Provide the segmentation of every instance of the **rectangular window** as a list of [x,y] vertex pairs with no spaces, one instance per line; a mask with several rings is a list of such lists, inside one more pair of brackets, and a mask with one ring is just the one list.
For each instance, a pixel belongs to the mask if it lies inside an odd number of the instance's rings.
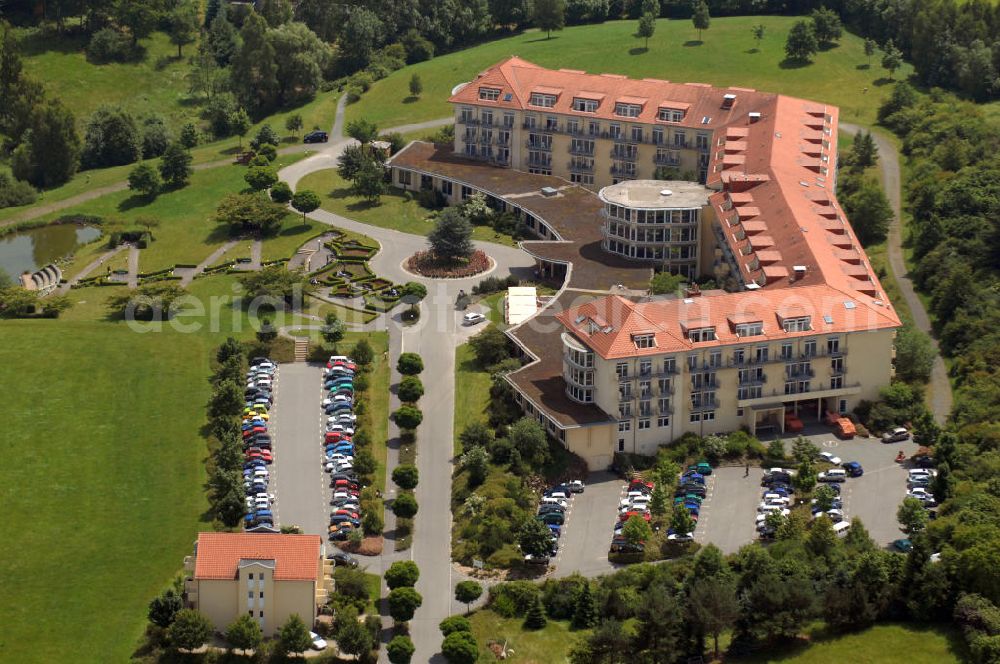
[[689,340],[693,342],[702,342],[715,340],[715,329],[711,327],[707,328],[698,328],[689,330]]
[[258,617],[262,619],[264,618],[264,611],[262,610],[260,610],[258,614]]
[[827,339],[827,352],[830,354],[836,354],[840,352],[840,341],[839,337],[831,337]]
[[841,415],[847,413],[847,399],[840,399],[838,405],[838,410]]
[[693,371],[697,368],[698,364],[698,360],[699,358],[697,354],[691,354],[687,356],[688,369]]
[[699,422],[701,419],[701,413],[697,412],[693,412],[695,413],[691,413],[689,417],[689,421],[693,423],[695,422]]
[[715,411],[707,411],[702,414],[702,421],[714,421],[715,417]]
[[575,184],[592,185],[594,184],[594,178],[593,174],[581,173],[574,172],[570,174],[570,181]]
[[647,359],[645,360],[640,360],[639,365],[639,372],[640,376],[647,376],[651,375],[652,371],[652,361]]
[[626,380],[628,377],[628,364],[625,362],[618,362],[616,365],[616,373],[620,381],[621,380]]
[[588,122],[588,134],[592,136],[598,136],[600,133],[600,122]]
[[625,402],[619,404],[619,418],[630,418],[632,415],[631,402]]
[[803,355],[807,357],[814,357],[817,353],[817,343],[815,339],[805,341],[803,348]]
[[640,380],[639,383],[639,394],[640,398],[646,399],[652,396],[652,392],[651,381],[647,380]]
[[625,443],[624,439],[619,439],[618,442],[618,451],[620,452],[624,452],[625,444]]
[[685,114],[683,110],[668,108],[670,107],[660,107],[658,110],[658,118],[660,121],[671,122],[681,122],[683,119]]
[[632,104],[617,102],[615,105],[614,114],[623,117],[638,117],[642,110],[642,106],[637,104]]
[[529,105],[548,108],[554,107],[556,100],[556,96],[554,95],[538,93],[531,93],[529,100]]
[[482,101],[497,101],[500,95],[501,89],[485,87],[479,87],[479,99]]
[[662,416],[657,419],[657,426],[661,428],[669,426],[670,420],[669,416]]
[[831,376],[830,389],[839,389],[843,387],[843,376]]
[[453,192],[453,182],[445,180],[441,182],[441,192],[446,196],[451,196]]
[[515,117],[513,113],[504,113],[503,118],[503,127],[507,129],[511,129],[514,125],[514,121]]
[[763,334],[762,326],[762,322],[756,322],[754,323],[740,324],[736,325],[736,334],[741,337],[758,336]]
[[642,127],[638,126],[632,126],[631,129],[631,140],[635,142],[643,142],[643,131]]
[[734,364],[740,365],[744,364],[745,360],[745,349],[741,348],[734,350],[733,359]]
[[721,351],[712,351],[709,356],[709,365],[712,367],[720,367],[722,363],[722,355]]
[[644,430],[649,429],[651,425],[651,420],[646,418],[638,419],[638,430]]
[[637,349],[654,348],[656,344],[654,335],[648,334],[642,334],[638,335],[633,335],[633,343]]
[[462,200],[466,200],[472,196],[472,189],[466,185],[462,185],[461,190],[461,196]]
[[481,112],[480,118],[483,125],[491,126],[493,123],[493,114],[492,110],[485,110]]
[[249,573],[248,575],[248,579],[249,581],[253,581],[254,579],[254,573]]
[[811,331],[811,326],[810,317],[799,317],[795,318],[783,319],[782,324],[785,332],[790,332]]
[[676,363],[674,357],[669,357],[664,359],[663,367],[664,373],[676,373]]
[[676,131],[673,136],[673,144],[677,147],[687,147],[686,135],[685,132],[680,131]]
[[619,432],[626,432],[630,431],[631,427],[631,422],[627,420],[622,420],[618,422],[618,428]]
[[743,417],[744,415],[744,409],[742,408],[737,408],[736,413],[737,417]]
[[609,134],[611,138],[615,139],[621,137],[621,126],[616,123],[611,123],[609,126]]
[[670,398],[668,397],[658,399],[658,409],[660,413],[669,413],[671,409],[670,408]]
[[632,396],[631,383],[619,383],[619,397],[621,401],[632,400]]
[[786,360],[793,358],[793,345],[790,343],[782,343],[781,347],[780,354],[781,359]]
[[845,372],[844,365],[844,358],[840,357],[836,357],[831,359],[831,374],[841,374]]
[[662,128],[657,127],[652,130],[652,142],[657,145],[664,144],[664,133]]
[[566,125],[566,131],[571,134],[578,134],[582,133],[579,121],[577,120],[567,120]]
[[595,100],[576,97],[573,101],[573,110],[580,112],[593,113],[597,111],[599,102]]

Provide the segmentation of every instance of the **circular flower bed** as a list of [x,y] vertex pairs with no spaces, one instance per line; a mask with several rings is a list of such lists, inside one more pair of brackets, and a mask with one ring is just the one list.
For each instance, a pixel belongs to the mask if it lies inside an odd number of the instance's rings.
[[429,251],[418,252],[406,260],[405,268],[420,275],[433,278],[463,278],[477,275],[490,269],[492,261],[482,250],[475,250],[468,259],[442,259]]

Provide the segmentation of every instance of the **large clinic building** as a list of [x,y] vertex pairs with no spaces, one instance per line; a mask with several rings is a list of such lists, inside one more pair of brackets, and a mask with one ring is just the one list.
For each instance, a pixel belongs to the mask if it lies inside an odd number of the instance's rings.
[[[495,209],[515,213],[532,239],[521,244],[535,259],[537,276],[562,283],[560,293],[534,316],[507,331],[530,361],[508,377],[524,410],[594,469],[609,466],[615,451],[649,454],[688,431],[703,435],[746,429],[758,434],[783,431],[788,415],[815,422],[826,412],[847,413],[863,399],[873,400],[893,376],[893,340],[900,321],[835,196],[838,108],[749,89],[546,69],[512,56],[452,91],[456,128],[453,145],[413,142],[389,161],[394,185],[410,190],[435,189],[453,204],[480,192]],[[695,279],[712,278],[721,290],[689,289],[679,295],[651,296],[646,289],[655,268]]]

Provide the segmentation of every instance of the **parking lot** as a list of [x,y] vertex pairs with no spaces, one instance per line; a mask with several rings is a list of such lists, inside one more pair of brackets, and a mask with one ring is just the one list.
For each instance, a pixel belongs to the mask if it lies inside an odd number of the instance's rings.
[[618,505],[623,482],[619,477],[609,472],[591,473],[586,480],[586,488],[583,493],[575,494],[570,504],[559,545],[559,552],[552,563],[556,568],[555,576],[565,576],[577,572],[588,575],[613,571],[614,567],[608,562],[608,547],[613,527],[618,515]]
[[317,441],[322,437],[321,380],[324,371],[316,365],[294,363],[282,365],[280,385],[276,391],[273,409],[276,435],[280,442],[272,469],[280,513],[280,526],[298,525],[306,534],[319,534],[325,539],[329,522],[327,487],[328,479],[319,462],[323,453]]
[[755,519],[761,496],[760,482],[764,471],[755,465],[750,467],[749,476],[745,476],[745,466],[733,467],[719,467],[706,479],[707,494],[700,511],[698,525],[695,531],[695,541],[702,545],[713,543],[725,554],[736,552],[742,546],[755,539]]

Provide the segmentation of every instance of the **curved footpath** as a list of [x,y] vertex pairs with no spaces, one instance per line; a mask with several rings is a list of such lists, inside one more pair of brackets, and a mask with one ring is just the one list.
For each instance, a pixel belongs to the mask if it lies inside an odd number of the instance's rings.
[[[890,141],[879,132],[871,132],[878,148],[879,166],[882,172],[886,194],[895,214],[890,226],[887,244],[889,264],[904,299],[910,309],[915,326],[930,337],[936,354],[929,381],[929,394],[931,410],[937,422],[943,424],[951,412],[953,397],[947,371],[936,340],[932,335],[930,318],[916,293],[905,263],[902,245],[901,216],[901,178],[898,152]],[[851,135],[857,134],[862,128],[855,124],[841,123],[840,128]]]

